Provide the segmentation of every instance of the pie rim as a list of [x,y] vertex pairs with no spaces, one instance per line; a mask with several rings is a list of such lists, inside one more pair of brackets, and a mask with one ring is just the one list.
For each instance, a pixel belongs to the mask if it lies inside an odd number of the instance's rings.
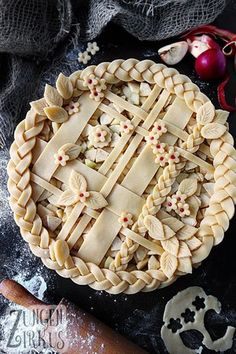
[[[29,168],[32,158],[31,152],[35,145],[37,135],[39,135],[43,127],[43,120],[37,119],[37,113],[27,112],[26,118],[16,127],[15,138],[10,150],[11,159],[8,165],[8,188],[10,192],[10,204],[14,213],[14,217],[23,237],[29,244],[31,251],[37,256],[41,257],[43,262],[48,268],[56,270],[61,276],[71,278],[76,284],[87,285],[97,290],[104,290],[115,295],[121,292],[131,294],[141,291],[152,291],[159,287],[164,287],[172,283],[178,277],[174,275],[165,281],[159,272],[154,270],[114,271],[106,268],[102,269],[94,263],[83,261],[80,257],[69,256],[65,265],[61,266],[50,258],[49,245],[51,239],[46,229],[42,226],[38,235],[32,232],[33,228],[38,230],[39,217],[35,211],[35,203],[31,197],[32,189],[30,182],[30,172]],[[214,157],[213,166],[214,164],[215,191],[214,195],[210,200],[209,210],[204,225],[198,232],[202,240],[202,244],[197,250],[192,252],[192,263],[196,266],[209,255],[212,247],[222,241],[225,232],[234,213],[234,204],[236,196],[235,187],[236,178],[234,172],[235,168],[236,152],[233,146],[233,138],[227,130],[223,135],[211,142],[211,150]],[[104,78],[107,84],[113,84],[119,81],[128,82],[132,80],[139,82],[143,81],[154,84],[184,100],[188,108],[197,114],[198,110],[205,104],[210,101],[188,77],[180,74],[174,69],[168,68],[161,64],[157,64],[149,60],[139,61],[135,59],[117,60],[110,63],[102,63],[96,66],[90,66],[81,71],[77,71],[69,77],[74,86],[77,81],[92,74],[99,78]],[[200,130],[196,129],[190,138],[186,142],[186,147],[193,148],[200,135]]]

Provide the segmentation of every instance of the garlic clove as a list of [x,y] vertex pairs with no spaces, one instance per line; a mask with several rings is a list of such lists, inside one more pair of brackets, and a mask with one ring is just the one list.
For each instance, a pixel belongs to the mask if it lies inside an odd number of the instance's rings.
[[167,64],[170,65],[174,65],[178,63],[183,59],[186,54],[188,50],[188,43],[184,41],[182,41],[180,42],[174,43],[163,47],[158,50],[158,53],[163,61]]

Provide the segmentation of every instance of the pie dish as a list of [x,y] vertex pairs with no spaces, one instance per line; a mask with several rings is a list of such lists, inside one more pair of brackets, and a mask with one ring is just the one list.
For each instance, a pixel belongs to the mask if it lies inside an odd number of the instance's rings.
[[25,119],[16,128],[14,141],[10,150],[11,158],[8,165],[10,204],[22,236],[29,244],[31,251],[40,258],[46,266],[57,271],[61,276],[71,278],[75,283],[116,294],[123,292],[131,294],[141,291],[150,291],[169,285],[179,276],[192,272],[209,254],[213,246],[221,242],[233,216],[236,197],[236,166],[233,139],[228,130],[226,111],[216,110],[210,101],[189,78],[178,73],[175,69],[147,60],[128,59],[102,63],[96,66],[90,66],[67,77],[61,73],[56,81],[56,88],[46,85],[43,99],[32,102]]

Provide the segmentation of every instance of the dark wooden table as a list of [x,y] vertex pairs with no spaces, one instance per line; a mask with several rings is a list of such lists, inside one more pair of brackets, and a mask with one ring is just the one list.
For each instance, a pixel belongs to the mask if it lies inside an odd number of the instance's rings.
[[[36,273],[46,278],[48,288],[45,294],[47,300],[56,303],[63,297],[67,298],[93,314],[150,352],[162,354],[167,353],[160,337],[160,331],[162,324],[163,312],[166,302],[178,292],[190,286],[201,286],[209,294],[215,295],[222,303],[223,309],[227,314],[227,323],[236,326],[235,312],[236,308],[236,260],[236,241],[235,236],[236,218],[233,219],[222,243],[213,249],[210,255],[198,269],[194,270],[192,275],[182,277],[169,287],[149,293],[141,293],[130,296],[124,294],[113,296],[103,292],[97,292],[86,286],[78,286],[68,279],[64,279],[41,265],[41,261],[27,251],[27,247],[19,234],[19,230],[14,224],[13,218],[10,214],[8,220],[2,222],[0,244],[1,254],[0,258],[2,272],[1,276],[15,276],[19,273],[26,274],[29,279]],[[94,58],[94,64],[103,61],[110,61],[117,58],[126,58],[149,59],[159,62],[157,51],[163,44],[173,42],[169,40],[163,43],[149,42],[141,42],[126,33],[115,25],[109,25],[97,40],[101,50]],[[194,58],[188,55],[176,68],[181,72],[189,76],[214,103],[218,107],[216,91],[216,83],[204,83],[198,79],[193,69]],[[236,32],[236,5],[235,0],[214,23],[220,27]],[[232,79],[227,89],[227,96],[233,103],[233,98],[236,94],[236,73],[233,69],[232,59],[228,64]],[[229,121],[231,133],[236,137],[236,114],[231,114]],[[234,341],[234,348],[226,353],[236,353],[236,344]],[[6,302],[0,302],[2,309],[6,306]],[[204,349],[203,353],[211,353]],[[74,52],[68,54],[73,56]]]

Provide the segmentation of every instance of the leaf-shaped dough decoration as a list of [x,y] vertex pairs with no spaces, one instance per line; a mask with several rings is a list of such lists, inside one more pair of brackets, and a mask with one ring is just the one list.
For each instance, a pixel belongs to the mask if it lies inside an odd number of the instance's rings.
[[184,273],[192,273],[192,265],[191,258],[189,257],[185,257],[183,258],[179,258],[178,261],[178,270]]
[[194,227],[189,225],[184,225],[177,233],[177,235],[176,235],[179,240],[185,240],[189,239],[197,232],[197,228]]
[[155,270],[160,268],[160,264],[156,257],[153,255],[149,258],[148,263],[148,269],[153,269]]
[[191,251],[195,250],[201,246],[202,244],[202,243],[198,238],[194,236],[195,237],[189,238],[191,239],[186,240],[186,242],[188,246]]
[[57,123],[62,123],[68,120],[68,114],[64,108],[57,106],[52,106],[44,108],[44,111],[49,120],[50,120]]
[[164,238],[166,240],[171,238],[177,233],[174,231],[168,226],[164,224],[163,223]]
[[144,224],[148,231],[150,236],[155,239],[158,240],[163,240],[164,238],[164,232],[162,223],[155,217],[151,215],[147,215],[144,219]]
[[[162,218],[160,217],[160,218],[165,225],[169,226],[172,230],[176,232],[181,229],[183,225],[182,222],[175,218],[171,216],[166,216],[168,217]],[[159,214],[161,216],[161,215],[160,211],[157,215],[159,218]]]
[[85,204],[88,207],[92,209],[99,209],[104,207],[108,204],[106,200],[101,193],[94,191],[90,191],[89,194],[90,194],[88,198],[86,199]]
[[64,75],[61,72],[56,82],[56,87],[61,96],[65,99],[70,99],[68,98],[72,97],[73,91],[73,86],[69,78]]
[[196,118],[197,122],[201,124],[201,125],[205,125],[213,121],[215,114],[215,109],[213,104],[209,101],[208,101],[199,108],[197,112]]
[[224,110],[218,109],[220,110],[216,110],[216,115],[214,119],[214,122],[221,124],[225,124],[227,121],[229,114],[229,112]]
[[73,160],[77,158],[79,155],[82,149],[81,146],[80,146],[76,144],[69,143],[64,145],[60,148],[60,152],[62,149],[66,154],[67,155],[69,156],[69,160]]
[[87,182],[84,176],[77,172],[73,170],[71,173],[69,180],[69,183],[70,189],[76,193],[78,193],[80,191],[86,191],[87,187]]
[[165,251],[162,255],[161,254],[160,261],[161,269],[165,275],[169,278],[171,278],[175,272],[177,268],[178,264],[177,258],[173,255]]
[[179,243],[178,239],[174,236],[173,237],[167,240],[165,240],[161,241],[161,244],[164,250],[171,254],[175,256],[177,256],[179,251]]
[[58,200],[58,204],[61,205],[68,206],[73,205],[79,201],[78,194],[69,189],[65,191],[61,195]]
[[216,139],[221,137],[225,132],[227,128],[223,125],[218,123],[210,123],[206,125],[201,129],[201,133],[202,137],[203,137],[207,139]]
[[30,104],[33,109],[37,114],[45,116],[46,115],[44,109],[45,108],[47,107],[47,103],[45,99],[43,98],[40,99],[35,101],[30,102]]
[[183,194],[187,195],[187,197],[189,197],[194,194],[197,190],[198,185],[197,184],[197,179],[190,178],[186,178],[188,179],[185,179],[180,183],[179,188],[178,190]]
[[63,102],[63,100],[59,93],[58,92],[55,88],[48,84],[46,84],[44,92],[44,97],[46,101],[49,106],[62,106]]
[[179,245],[178,258],[188,257],[191,256],[191,253],[188,246],[187,245],[184,241],[180,241]]
[[66,241],[59,239],[54,243],[54,254],[57,262],[60,266],[64,266],[63,265],[69,256],[70,255],[70,251],[68,245]]
[[190,197],[189,197],[186,202],[189,204],[190,215],[191,217],[196,218],[197,213],[201,204],[201,202],[199,198],[195,195],[194,195]]

